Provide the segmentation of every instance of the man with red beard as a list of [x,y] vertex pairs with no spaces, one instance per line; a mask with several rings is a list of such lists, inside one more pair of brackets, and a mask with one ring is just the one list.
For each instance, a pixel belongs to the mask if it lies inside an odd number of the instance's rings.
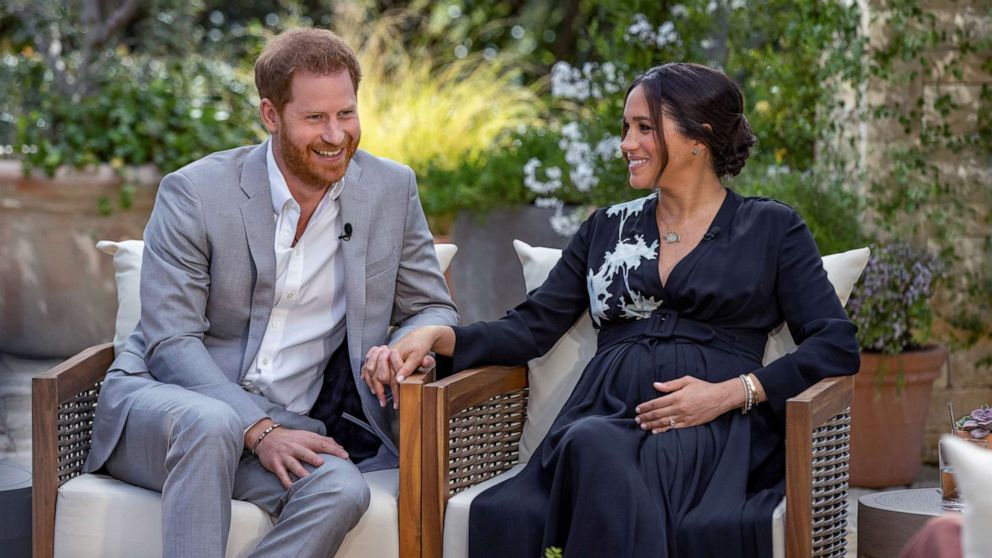
[[200,558],[224,556],[230,524],[231,498],[251,501],[279,519],[251,556],[332,556],[369,505],[369,491],[360,472],[397,467],[398,451],[390,427],[398,403],[396,385],[383,386],[389,376],[387,344],[419,325],[457,323],[457,316],[438,266],[411,169],[357,149],[361,133],[356,100],[361,71],[353,51],[331,31],[297,28],[270,39],[255,64],[261,118],[271,137],[262,144],[212,154],[164,177],[146,232],[141,282],[142,318],[108,372],[99,400],[86,472],[103,468],[120,480],[162,492],[163,556]]

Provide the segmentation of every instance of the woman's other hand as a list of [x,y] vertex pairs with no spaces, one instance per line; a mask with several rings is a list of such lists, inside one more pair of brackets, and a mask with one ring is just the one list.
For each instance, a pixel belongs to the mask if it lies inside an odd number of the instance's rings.
[[695,426],[709,422],[728,411],[740,407],[744,402],[745,393],[741,381],[737,378],[718,383],[712,383],[690,376],[685,376],[666,382],[654,382],[653,387],[664,395],[641,404],[634,410],[637,414],[635,420],[641,428],[656,433],[664,432],[674,428],[681,428]]
[[393,369],[396,373],[396,381],[401,382],[408,376],[420,367],[431,352],[447,356],[453,353],[455,342],[454,330],[449,326],[428,326],[418,328],[403,336],[391,349],[390,361]]

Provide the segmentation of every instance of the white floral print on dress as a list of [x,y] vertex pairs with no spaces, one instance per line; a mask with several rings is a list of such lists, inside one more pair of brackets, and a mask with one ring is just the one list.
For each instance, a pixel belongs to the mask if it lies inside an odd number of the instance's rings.
[[610,289],[619,273],[623,280],[622,293],[617,302],[617,309],[621,317],[639,319],[650,317],[651,313],[663,304],[662,300],[646,297],[630,287],[629,278],[630,272],[640,267],[643,261],[657,260],[658,240],[648,245],[640,234],[624,238],[624,228],[628,218],[641,212],[646,202],[658,195],[655,194],[609,207],[606,211],[606,216],[611,218],[619,216],[620,222],[617,228],[618,240],[613,250],[606,253],[603,263],[595,273],[590,269],[587,276],[587,289],[589,294],[591,319],[597,327],[606,319],[610,301],[613,296]]

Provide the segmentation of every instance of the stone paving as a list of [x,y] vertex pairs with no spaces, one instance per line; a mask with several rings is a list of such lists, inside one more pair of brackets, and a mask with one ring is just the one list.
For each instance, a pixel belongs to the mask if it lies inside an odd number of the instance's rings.
[[45,360],[21,358],[0,353],[0,458],[31,467],[31,378],[49,369],[59,363],[63,359],[49,359]]
[[[8,460],[31,467],[31,447],[30,392],[31,378],[59,363],[60,359],[41,360],[20,358],[9,355],[0,354],[0,460]],[[848,502],[849,509],[848,558],[857,557],[857,500],[862,496],[877,491],[863,488],[850,488]],[[938,486],[938,473],[936,467],[924,465],[911,487],[916,488]],[[905,487],[893,487],[899,489]]]

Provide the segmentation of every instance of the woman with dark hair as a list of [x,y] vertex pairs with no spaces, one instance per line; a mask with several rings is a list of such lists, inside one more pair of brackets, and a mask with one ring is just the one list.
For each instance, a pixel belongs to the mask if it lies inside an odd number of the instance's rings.
[[[860,364],[854,330],[832,288],[809,230],[792,208],[769,199],[743,197],[722,185],[720,178],[740,173],[755,139],[743,111],[743,97],[737,85],[721,72],[702,66],[682,63],[657,66],[636,79],[626,94],[621,149],[628,164],[630,185],[653,194],[597,211],[581,227],[542,286],[503,319],[460,327],[432,326],[409,333],[395,348],[404,363],[397,375],[406,376],[429,350],[452,356],[454,371],[481,364],[520,364],[547,352],[586,310],[598,329],[598,349],[547,435],[524,469],[515,477],[482,493],[471,506],[470,553],[472,557],[538,557],[546,546],[563,546],[565,557],[754,557],[771,555],[771,515],[784,493],[784,419],[786,400],[827,376],[853,374]],[[768,332],[785,319],[799,348],[765,367],[761,363]]]

